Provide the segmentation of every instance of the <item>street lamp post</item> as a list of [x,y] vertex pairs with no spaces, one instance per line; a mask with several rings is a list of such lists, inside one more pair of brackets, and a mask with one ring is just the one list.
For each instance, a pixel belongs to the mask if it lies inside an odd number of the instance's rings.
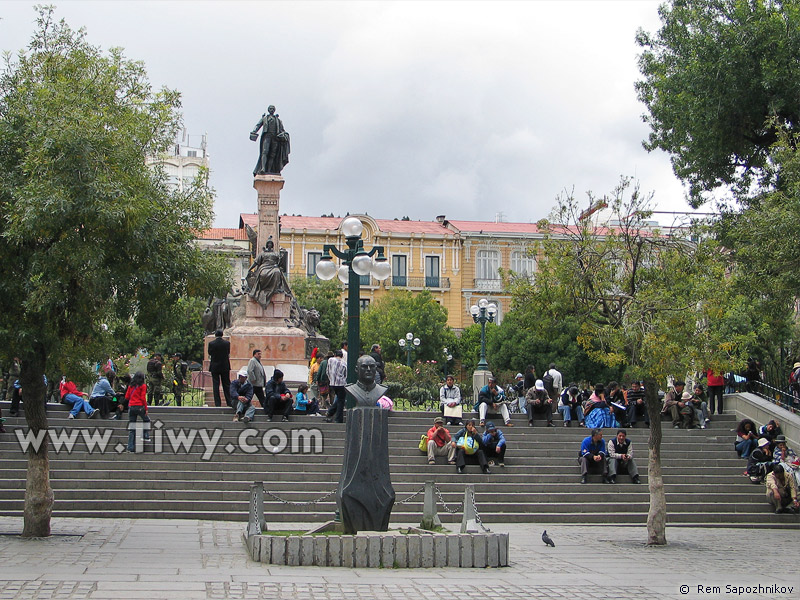
[[405,340],[401,338],[398,342],[399,346],[406,351],[407,357],[407,365],[410,369],[411,365],[411,356],[412,352],[416,350],[420,346],[420,342],[419,338],[414,337],[413,333],[410,332],[406,334]]
[[447,348],[444,348],[443,352],[444,354],[444,375],[445,379],[447,379],[448,373],[449,363],[453,358],[452,354],[449,353]]
[[[316,275],[323,280],[329,280],[338,275],[339,279],[348,286],[347,336],[348,346],[347,383],[355,383],[357,379],[356,362],[360,353],[360,276],[371,274],[376,280],[384,280],[391,275],[391,266],[384,255],[384,246],[374,246],[369,252],[365,251],[361,237],[363,226],[357,217],[347,217],[341,222],[340,229],[346,240],[347,249],[341,251],[331,244],[324,244],[323,254],[316,266]],[[331,255],[341,259],[341,265],[337,270]],[[374,262],[371,256],[378,254]]]
[[490,303],[487,299],[483,298],[477,304],[470,307],[470,312],[475,323],[481,323],[481,339],[480,360],[477,366],[477,371],[484,371],[488,370],[488,364],[486,360],[485,346],[486,344],[485,327],[487,322],[494,322],[495,316],[497,311],[497,307],[494,303]]

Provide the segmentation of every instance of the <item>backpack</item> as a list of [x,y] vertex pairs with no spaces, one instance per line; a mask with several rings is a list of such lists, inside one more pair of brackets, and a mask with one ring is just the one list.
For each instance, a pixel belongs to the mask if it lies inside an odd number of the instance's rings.
[[798,367],[798,368],[792,371],[789,378],[790,383],[796,383],[800,382],[800,367]]
[[553,388],[554,379],[548,370],[542,377],[542,381],[546,390],[550,394],[554,394],[554,386]]

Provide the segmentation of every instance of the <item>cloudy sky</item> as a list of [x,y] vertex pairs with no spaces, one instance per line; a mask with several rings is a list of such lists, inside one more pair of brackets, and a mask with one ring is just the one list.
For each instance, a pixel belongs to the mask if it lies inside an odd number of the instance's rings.
[[[648,132],[633,86],[638,77],[636,28],[658,29],[657,1],[545,1],[528,2],[100,2],[55,2],[58,14],[74,28],[85,26],[90,42],[103,48],[122,46],[129,58],[145,61],[152,83],[181,91],[185,126],[191,136],[207,133],[213,185],[216,190],[216,226],[236,227],[239,212],[256,212],[252,175],[258,148],[247,135],[268,105],[274,103],[291,137],[292,151],[281,198],[281,213],[311,215],[367,212],[375,217],[431,220],[441,213],[453,219],[480,220],[535,221],[548,215],[559,192],[572,189],[583,198],[588,190],[600,195],[611,190],[622,174],[638,177],[644,190],[652,190],[659,211],[688,211],[681,183],[673,176],[667,154],[646,152],[640,144]],[[33,2],[0,2],[0,49],[15,52],[27,44],[34,26]]]

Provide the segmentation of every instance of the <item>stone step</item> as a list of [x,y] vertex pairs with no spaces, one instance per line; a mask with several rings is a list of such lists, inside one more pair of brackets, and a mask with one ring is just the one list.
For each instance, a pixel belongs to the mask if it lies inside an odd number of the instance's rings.
[[[196,441],[191,452],[152,454],[152,443],[142,455],[88,453],[80,444],[72,454],[51,452],[51,477],[56,500],[54,516],[102,516],[112,518],[206,518],[244,520],[251,482],[265,481],[266,489],[285,501],[310,502],[337,488],[346,428],[314,417],[296,416],[288,423],[267,423],[260,412],[254,425],[261,437],[268,430],[318,429],[324,438],[324,454],[271,454],[264,449],[251,455],[238,450],[229,455],[223,449],[227,443],[236,444],[245,424],[231,422],[231,409],[153,407],[149,415],[171,430],[201,428],[221,431],[220,449],[211,460],[202,460],[203,445]],[[513,416],[518,427],[503,427],[510,446],[507,468],[494,468],[491,475],[481,475],[473,464],[461,476],[440,457],[438,464],[430,467],[416,447],[420,434],[428,429],[436,413],[398,411],[390,418],[391,473],[399,502],[418,491],[425,479],[435,480],[449,506],[459,507],[466,482],[475,485],[479,509],[487,523],[516,522],[569,523],[640,525],[646,521],[649,496],[647,486],[647,428],[627,428],[634,443],[643,484],[636,486],[621,474],[616,485],[600,485],[598,476],[590,476],[590,485],[581,485],[576,457],[578,446],[589,430],[576,427],[527,427],[524,415]],[[670,524],[751,527],[798,527],[798,520],[772,514],[764,498],[763,486],[753,486],[741,473],[746,463],[736,458],[731,430],[737,422],[731,414],[714,419],[710,429],[689,431],[664,428],[662,446],[663,469]],[[0,436],[0,514],[21,514],[27,463],[12,429],[26,429],[23,417],[8,418],[9,434]],[[271,499],[265,504],[269,522],[318,522],[331,517],[336,503],[332,496],[314,505],[295,506]],[[67,420],[66,406],[52,405],[48,415],[51,429],[112,429],[112,446],[127,441],[127,421]],[[395,506],[394,523],[419,521],[422,497]],[[439,508],[444,522],[460,522],[461,514],[452,515]]]

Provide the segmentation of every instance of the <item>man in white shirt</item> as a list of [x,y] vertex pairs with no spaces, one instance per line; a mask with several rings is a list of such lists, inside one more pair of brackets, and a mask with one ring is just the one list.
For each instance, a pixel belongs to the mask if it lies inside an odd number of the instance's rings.
[[339,423],[343,423],[347,380],[347,364],[343,357],[343,350],[335,350],[335,355],[328,360],[327,369],[327,373],[330,383],[330,389],[335,401],[328,411],[326,421],[329,422],[335,421]]
[[[550,363],[549,370],[545,373],[552,378],[552,393],[551,398],[555,400],[559,399],[563,388],[563,380],[562,375],[556,368],[555,363]],[[548,393],[551,392],[548,388]]]

